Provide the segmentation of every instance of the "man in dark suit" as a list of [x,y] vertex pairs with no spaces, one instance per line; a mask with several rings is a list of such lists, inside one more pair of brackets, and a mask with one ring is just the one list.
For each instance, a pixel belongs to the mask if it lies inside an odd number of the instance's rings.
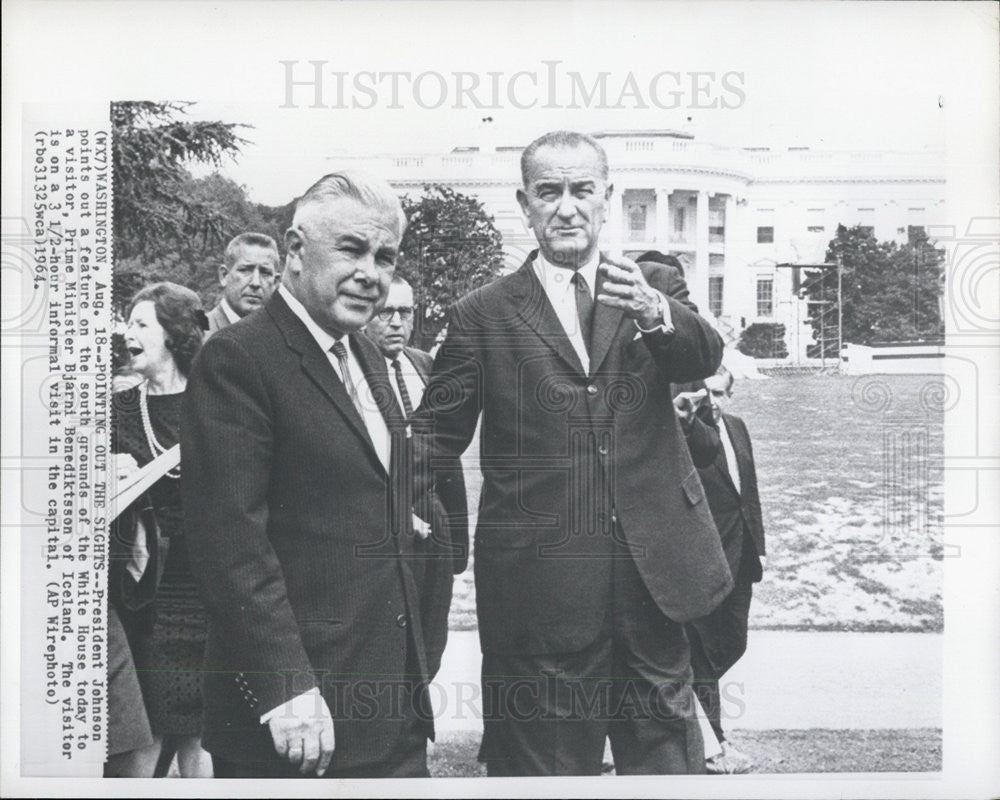
[[673,411],[669,382],[710,376],[721,361],[722,340],[676,287],[671,294],[662,266],[606,256],[599,251],[598,238],[612,193],[604,151],[593,137],[557,131],[537,139],[523,152],[519,203],[540,245],[519,270],[465,296],[451,310],[448,330],[416,420],[418,491],[438,464],[465,451],[481,418],[481,462],[484,480],[475,541],[477,609],[483,660],[484,739],[481,754],[490,775],[600,774],[605,738],[609,736],[619,773],[703,772],[704,748],[695,713],[688,648],[682,621],[707,614],[729,591],[732,582],[698,477]]
[[[412,568],[420,590],[422,620],[429,674],[432,679],[437,673],[447,641],[449,611],[452,597],[453,575],[461,573],[468,564],[468,517],[464,478],[460,459],[455,459],[452,470],[438,474],[436,491],[447,513],[447,519],[434,520],[429,536],[415,538]],[[391,385],[408,421],[422,400],[432,365],[432,356],[409,345],[414,326],[415,304],[413,289],[405,279],[397,275],[392,280],[385,305],[365,328],[366,333],[378,347],[385,359]]]
[[708,760],[707,768],[710,773],[739,773],[752,769],[750,759],[726,741],[722,726],[719,680],[746,651],[749,609],[753,584],[762,578],[762,558],[765,554],[764,531],[752,447],[743,419],[725,412],[732,394],[733,375],[723,366],[694,396],[704,395],[707,403],[700,404],[702,411],[695,415],[690,392],[678,393],[677,410],[691,431],[688,440],[735,584],[734,589],[713,612],[686,624],[691,645],[696,694],[722,747],[722,754]]
[[405,454],[405,419],[394,400],[381,354],[360,331],[385,301],[406,219],[389,185],[348,171],[325,176],[299,199],[286,240],[285,280],[261,313],[255,313],[211,336],[195,363],[186,391],[182,432],[184,512],[191,557],[210,619],[206,657],[204,746],[212,754],[216,777],[271,777],[313,774],[331,777],[405,777],[426,775],[426,738],[434,731],[425,700],[426,662],[416,586],[408,561],[412,549],[411,506],[401,507],[392,488],[396,465]]
[[650,261],[662,264],[675,269],[680,277],[684,278],[684,269],[679,259],[671,254],[664,254],[656,250],[649,250],[638,256],[637,261],[641,262]]
[[247,232],[234,237],[227,245],[223,262],[218,271],[219,281],[222,287],[222,296],[218,304],[207,314],[210,334],[236,322],[251,312],[266,305],[275,289],[278,278],[279,253],[274,239],[262,233]]

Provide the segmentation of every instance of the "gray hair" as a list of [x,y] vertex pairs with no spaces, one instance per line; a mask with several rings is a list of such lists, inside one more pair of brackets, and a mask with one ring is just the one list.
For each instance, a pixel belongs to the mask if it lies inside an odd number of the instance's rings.
[[605,150],[595,138],[589,135],[571,131],[558,130],[546,133],[536,139],[527,146],[522,153],[520,163],[523,185],[527,188],[529,172],[532,160],[540,148],[547,147],[573,149],[583,146],[590,147],[598,157],[602,179],[607,181],[609,177],[608,159]]
[[245,232],[234,237],[228,244],[225,250],[224,259],[225,266],[230,269],[234,266],[239,249],[244,246],[254,246],[269,249],[274,251],[276,262],[279,258],[278,247],[274,239],[268,235],[256,232]]
[[300,227],[302,219],[306,215],[310,207],[330,201],[346,197],[354,200],[368,207],[382,211],[387,216],[395,216],[398,220],[401,237],[406,228],[407,220],[398,197],[389,184],[381,179],[356,170],[347,169],[323,176],[315,183],[297,200],[291,227]]

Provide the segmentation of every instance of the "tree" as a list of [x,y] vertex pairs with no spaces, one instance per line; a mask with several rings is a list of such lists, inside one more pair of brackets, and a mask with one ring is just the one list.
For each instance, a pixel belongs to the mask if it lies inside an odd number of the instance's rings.
[[[845,343],[868,344],[882,342],[938,338],[944,335],[939,303],[942,288],[943,270],[943,252],[932,245],[922,229],[913,229],[908,242],[901,246],[894,242],[878,242],[869,229],[859,225],[852,228],[839,225],[836,236],[829,244],[825,259],[827,263],[842,262],[843,338]],[[836,356],[837,307],[837,270],[807,273],[802,294],[810,300],[809,321],[817,341],[821,342],[825,335],[827,356]],[[810,354],[821,354],[817,345]]]
[[206,163],[220,166],[224,158],[237,155],[245,142],[235,131],[243,125],[213,121],[188,121],[175,118],[187,112],[190,102],[113,102],[111,109],[113,135],[114,229],[116,262],[115,289],[116,304],[125,301],[147,277],[134,269],[136,264],[176,254],[200,242],[202,247],[218,244],[226,234],[225,218],[214,205],[190,190],[192,178],[186,167],[193,163]]
[[[182,284],[198,292],[206,308],[215,304],[221,291],[218,281],[218,267],[222,263],[225,244],[234,236],[242,232],[253,231],[270,235],[281,245],[283,231],[280,216],[284,209],[273,209],[253,203],[248,199],[244,187],[217,173],[197,179],[189,177],[178,185],[177,193],[184,201],[197,206],[213,217],[215,234],[177,239],[169,237],[145,256],[134,256],[117,260],[116,269],[136,282],[135,288],[157,281],[167,280]],[[121,296],[122,305],[126,304],[133,291]]]
[[402,241],[396,272],[413,286],[416,301],[421,310],[414,327],[414,345],[425,349],[431,347],[444,325],[447,310],[453,302],[468,292],[491,281],[499,274],[503,263],[502,237],[480,201],[446,186],[434,184],[423,186],[424,194],[416,200],[404,195],[400,200],[410,222]]

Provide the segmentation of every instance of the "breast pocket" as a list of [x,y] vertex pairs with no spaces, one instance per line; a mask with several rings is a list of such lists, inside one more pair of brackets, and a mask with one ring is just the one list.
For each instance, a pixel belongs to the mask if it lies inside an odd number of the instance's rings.
[[692,469],[688,475],[682,482],[681,486],[686,500],[689,505],[693,507],[705,499],[704,489],[699,476],[697,469]]

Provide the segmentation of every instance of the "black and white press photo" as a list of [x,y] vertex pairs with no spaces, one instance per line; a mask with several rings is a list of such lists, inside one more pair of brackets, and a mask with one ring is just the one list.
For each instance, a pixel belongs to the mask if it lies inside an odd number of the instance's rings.
[[[5,36],[4,387],[3,783],[10,793],[54,794],[66,777],[86,796],[177,793],[238,794],[526,795],[988,797],[997,791],[996,419],[998,258],[996,7],[985,3],[433,3],[14,4]],[[29,30],[43,22],[50,44],[74,55],[68,72],[29,47]]]

